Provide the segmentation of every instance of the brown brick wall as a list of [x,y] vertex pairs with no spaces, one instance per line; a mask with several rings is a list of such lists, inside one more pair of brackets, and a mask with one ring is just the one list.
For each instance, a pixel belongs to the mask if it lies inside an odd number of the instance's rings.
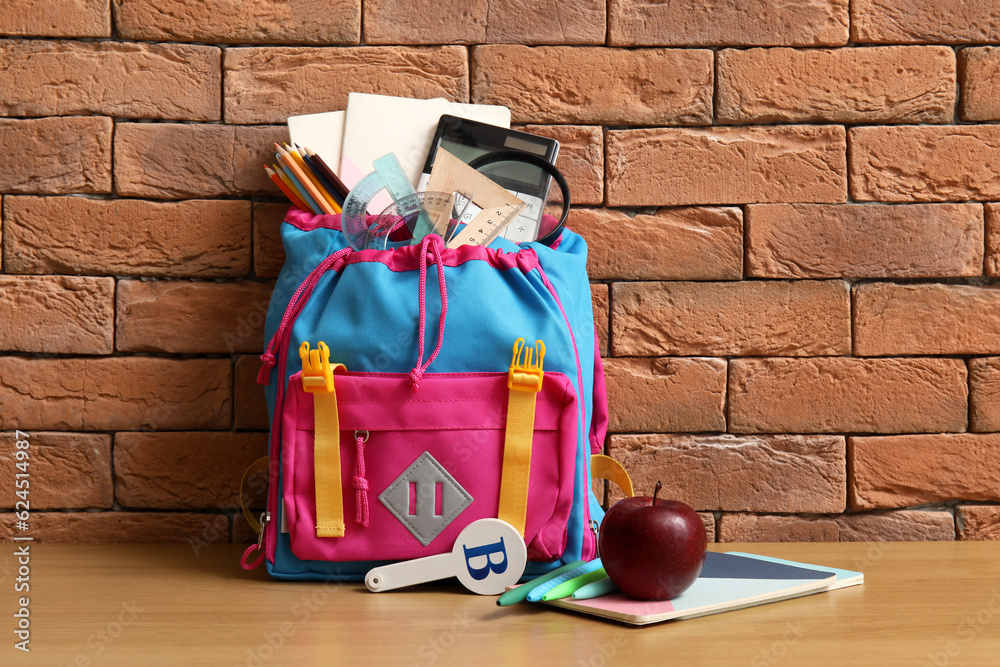
[[342,109],[350,91],[507,104],[517,127],[559,139],[575,205],[568,224],[587,238],[596,324],[606,366],[611,415],[606,450],[625,464],[643,494],[660,478],[671,495],[695,506],[718,541],[1000,539],[1000,60],[1000,23],[990,4],[929,0],[678,0],[661,4],[632,0],[411,0],[258,0],[208,5],[190,0],[9,0],[0,25],[0,540],[13,536],[15,429],[29,432],[33,446],[31,495],[36,539],[60,541],[245,541],[250,532],[234,504],[242,468],[266,449],[267,414],[256,378],[265,306],[284,257],[277,230],[285,205],[260,168],[288,115]]

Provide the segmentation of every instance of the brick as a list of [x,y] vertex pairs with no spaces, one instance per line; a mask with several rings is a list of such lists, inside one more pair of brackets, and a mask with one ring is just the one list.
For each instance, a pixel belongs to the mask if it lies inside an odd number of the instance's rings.
[[972,121],[983,121],[1000,120],[1000,64],[1000,48],[995,47],[963,48],[959,53],[959,81],[962,93],[960,111],[962,119]]
[[846,201],[847,190],[846,137],[842,126],[781,126],[777,127],[715,127],[710,129],[670,128],[607,131],[606,199],[608,206],[654,206],[705,205],[784,202],[833,203]]
[[[36,542],[63,543],[145,543],[190,542],[193,548],[206,543],[225,543],[229,541],[229,517],[219,514],[176,512],[140,512],[109,511],[105,512],[39,512],[31,514],[31,534]],[[10,541],[13,536],[14,514],[0,514],[0,540]]]
[[4,198],[4,222],[5,228],[4,265],[8,273],[71,273],[132,276],[236,277],[246,275],[250,267],[250,203],[245,201],[209,201],[153,202],[137,200],[100,200],[75,197],[23,197]]
[[[878,514],[846,514],[835,516],[788,516],[741,514],[723,514],[719,522],[719,542],[852,542],[943,541],[954,540],[954,521],[952,515],[945,511],[905,510]],[[869,561],[880,556],[881,552],[869,550]],[[861,568],[865,562],[859,558],[857,567]]]
[[59,277],[55,276],[33,277],[0,276],[0,350],[22,352],[91,354],[108,354],[112,352],[114,315],[113,306],[115,283],[114,278]]
[[280,225],[289,207],[288,203],[253,202],[253,266],[255,275],[260,278],[273,278],[277,277],[285,260],[285,255],[280,234]]
[[[30,510],[59,509],[111,508],[113,504],[111,453],[111,436],[104,434],[80,433],[30,432],[28,440]],[[0,433],[0,465],[9,473],[0,477],[0,505],[6,509],[13,509],[20,498],[16,496],[15,473],[20,471],[16,468],[16,440],[14,432]]]
[[985,204],[985,243],[986,255],[984,264],[985,274],[991,276],[1000,276],[1000,204]]
[[110,118],[90,117],[16,119],[0,119],[0,191],[19,194],[28,193],[109,193],[111,189],[111,159],[112,122]]
[[238,508],[240,483],[244,472],[251,463],[267,453],[267,433],[218,433],[181,432],[177,433],[117,433],[115,440],[115,495],[122,507],[169,509]]
[[472,53],[472,102],[487,104],[501,104],[510,107],[514,121],[532,123],[581,123],[627,125],[660,124],[708,124],[712,123],[713,55],[709,50],[666,49],[613,49],[594,47],[530,47],[519,45],[476,46]]
[[717,538],[716,531],[716,521],[714,513],[708,512],[698,512],[700,518],[701,518],[706,531],[706,537],[708,542],[711,543],[715,542]]
[[[602,128],[589,126],[565,125],[556,126],[538,125],[528,125],[516,128],[523,131],[557,140],[560,144],[556,165],[568,181],[572,205],[600,205],[604,199],[604,137]],[[553,183],[550,188],[549,197],[551,201],[562,201],[558,186]]]
[[256,543],[258,539],[258,535],[247,522],[244,516],[240,513],[233,516],[233,543],[238,544],[243,544]]
[[5,408],[0,414],[0,429],[109,430],[147,430],[228,429],[231,424],[232,373],[229,359],[169,359],[142,357],[32,359],[20,357],[0,357],[0,402]]
[[572,209],[566,225],[586,238],[588,245],[588,273],[592,279],[659,280],[740,280],[743,272],[743,211],[739,208],[684,207],[661,209],[653,215],[641,214],[631,216],[623,212],[606,209]]
[[591,289],[594,312],[595,328],[598,340],[600,354],[604,357],[608,356],[609,344],[609,316],[610,312],[609,301],[609,286],[602,284],[592,284]]
[[221,103],[220,48],[193,45],[27,40],[0,40],[0,90],[9,91],[0,102],[0,116],[44,116],[97,114],[121,118],[156,118],[186,120],[220,120]]
[[858,200],[897,201],[901,202],[986,200],[1000,198],[1000,180],[996,176],[1000,163],[1000,125],[976,125],[975,126],[861,127],[850,129],[851,179],[851,195]]
[[843,437],[825,436],[757,436],[743,437],[723,434],[714,436],[656,435],[614,435],[610,441],[610,455],[619,460],[629,473],[637,495],[650,495],[657,481],[664,482],[660,497],[684,501],[698,510],[806,512],[842,512],[846,504],[845,444]]
[[936,434],[932,435],[898,435],[878,437],[853,437],[849,439],[849,468],[851,477],[850,502],[852,509],[876,509],[902,507],[958,499],[970,501],[1000,502],[1000,434]]
[[118,286],[116,305],[117,314],[116,335],[116,350],[130,352],[204,353],[221,353],[253,352],[264,349],[264,321],[273,288],[272,284],[246,281],[237,283],[214,283],[179,281],[152,281],[122,280]]
[[118,123],[115,134],[115,190],[119,196],[179,199],[233,195],[271,194],[281,196],[279,191],[261,166],[275,162],[273,143],[288,142],[287,126],[238,127],[214,124]]
[[1000,310],[1000,287],[932,284],[901,285],[889,283],[870,283],[855,286],[853,296],[854,354],[862,356],[925,354],[1000,354],[1000,326],[996,315]]
[[335,0],[319,3],[306,0],[244,0],[239,2],[206,3],[193,0],[177,0],[167,3],[150,0],[114,0],[118,37],[131,40],[215,42],[230,43],[274,43],[357,44],[360,38],[361,0]]
[[952,121],[956,98],[956,64],[954,51],[947,47],[894,46],[857,49],[815,49],[805,50],[785,48],[740,50],[724,48],[717,56],[718,85],[716,115],[721,122],[741,123],[802,122],[885,123],[943,123]]
[[964,505],[956,508],[959,530],[959,540],[1000,540],[1000,506],[986,506]]
[[[284,123],[288,116],[322,112],[346,108],[349,91],[418,98],[442,97],[454,101],[467,101],[469,81],[466,48],[458,46],[435,47],[352,47],[332,49],[300,47],[265,47],[227,48],[223,61],[225,81],[225,121],[233,124]],[[299,90],[310,91],[308,95],[288,94]]]
[[685,355],[692,356],[763,355],[796,356],[847,354],[850,349],[850,307],[848,285],[841,281],[758,281],[740,282],[615,283],[612,289],[612,349],[615,356]]
[[265,398],[263,385],[257,384],[257,376],[261,366],[259,355],[242,355],[236,358],[234,381],[234,427],[239,430],[267,430],[269,426],[268,412]]
[[645,45],[666,46],[755,46],[778,45],[795,46],[844,45],[848,38],[848,0],[808,0],[801,2],[779,4],[769,0],[676,0],[664,3],[654,3],[643,0],[610,0],[608,7],[608,43],[619,46]]
[[728,422],[730,431],[736,433],[838,433],[851,432],[896,433],[965,431],[967,424],[967,373],[962,360],[929,358],[871,359],[826,357],[803,359],[735,359],[730,361],[728,389]]
[[446,0],[365,0],[365,42],[369,44],[481,44],[504,43],[533,44],[604,44],[606,31],[606,6],[604,0],[549,0],[527,3],[510,0]]
[[0,18],[0,35],[43,37],[111,37],[111,11],[109,3],[105,0],[7,0],[4,4],[4,11]]
[[993,2],[956,2],[950,0],[851,0],[851,41],[875,43],[933,43],[937,44],[990,43],[1000,42],[1000,10]]
[[978,432],[1000,432],[1000,356],[999,357],[968,359],[968,367],[970,379],[970,430]]
[[983,214],[978,204],[845,205],[799,204],[764,204],[748,206],[746,220],[747,276],[766,278],[908,278],[974,276],[981,275],[983,262]]
[[604,360],[610,414],[609,432],[678,432],[725,431],[726,363],[724,359],[706,358],[617,358]]

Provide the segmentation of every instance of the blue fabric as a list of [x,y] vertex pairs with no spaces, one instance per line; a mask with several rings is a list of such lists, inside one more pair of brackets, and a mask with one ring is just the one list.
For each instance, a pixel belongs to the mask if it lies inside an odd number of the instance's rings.
[[[546,342],[545,370],[565,373],[581,391],[585,413],[578,429],[576,480],[589,479],[590,433],[594,368],[594,327],[590,287],[586,271],[587,249],[584,239],[566,229],[557,250],[537,243],[517,245],[500,238],[492,246],[512,253],[529,246],[538,254],[539,262],[562,303],[570,328],[537,268],[526,274],[519,268],[499,269],[477,259],[454,267],[445,267],[448,306],[443,347],[427,372],[505,372],[510,365],[512,344],[517,338]],[[417,363],[418,301],[419,271],[394,271],[378,261],[347,265],[342,273],[326,272],[293,326],[288,348],[274,353],[286,355],[286,375],[280,379],[275,365],[265,391],[269,413],[273,423],[277,382],[287,383],[289,376],[302,369],[297,350],[302,341],[326,341],[338,361],[354,372],[409,372]],[[267,341],[276,333],[290,298],[310,271],[330,254],[347,246],[343,233],[329,229],[301,230],[285,222],[281,230],[286,256],[268,311],[265,328]],[[288,535],[279,533],[274,565],[267,564],[272,577],[296,579],[360,579],[375,563],[301,561],[291,552]],[[603,513],[588,484],[576,486],[565,553],[560,560],[529,564],[528,574],[540,574],[580,558],[586,530],[585,507],[589,507],[592,520],[599,522]],[[436,346],[441,305],[437,279],[438,265],[429,265],[426,282],[425,362]]]

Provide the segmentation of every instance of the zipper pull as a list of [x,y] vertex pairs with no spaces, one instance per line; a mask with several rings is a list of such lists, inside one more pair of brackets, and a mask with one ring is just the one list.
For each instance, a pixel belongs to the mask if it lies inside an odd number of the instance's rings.
[[[269,511],[261,513],[260,518],[261,529],[259,535],[257,543],[248,547],[244,552],[240,562],[242,568],[249,571],[256,569],[263,562],[265,555],[265,538],[267,527],[270,521],[271,515]],[[259,552],[258,556],[252,563],[248,563],[248,559],[255,550]]]

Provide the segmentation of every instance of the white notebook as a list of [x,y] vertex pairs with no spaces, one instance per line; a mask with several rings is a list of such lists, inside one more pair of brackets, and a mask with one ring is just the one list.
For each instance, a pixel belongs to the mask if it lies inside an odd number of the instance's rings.
[[425,100],[357,93],[350,93],[347,107],[339,176],[348,188],[352,187],[374,169],[373,161],[390,152],[395,153],[403,170],[413,185],[417,184],[441,116],[447,114],[506,128],[510,128],[511,114],[507,107],[496,105],[481,105],[449,102],[443,98]]
[[318,154],[330,169],[337,173],[340,164],[344,134],[346,111],[335,111],[330,112],[287,117],[287,123],[291,143],[310,149]]

